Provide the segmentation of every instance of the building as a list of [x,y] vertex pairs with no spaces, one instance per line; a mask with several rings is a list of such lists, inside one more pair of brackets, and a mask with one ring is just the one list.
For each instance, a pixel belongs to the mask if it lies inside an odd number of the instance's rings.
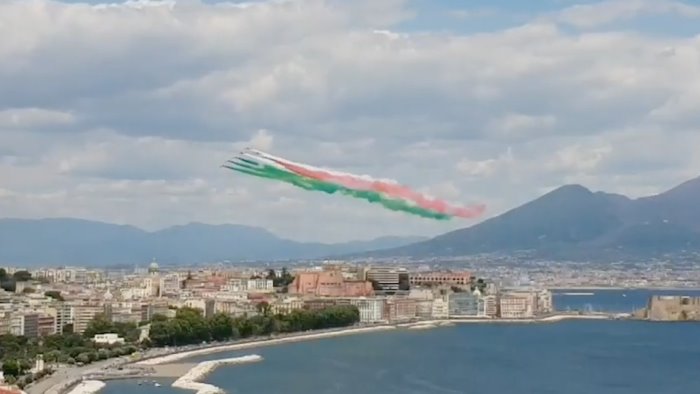
[[288,298],[279,299],[275,302],[271,304],[271,310],[273,314],[287,314],[295,310],[298,310],[304,308],[304,301],[298,298],[292,297],[286,297]]
[[305,296],[326,297],[366,297],[373,296],[374,293],[371,282],[366,281],[346,280],[341,271],[322,271],[320,272],[301,272],[296,275],[294,281],[288,288],[289,294]]
[[174,296],[178,295],[181,289],[181,280],[177,274],[170,274],[160,278],[159,289],[161,298],[162,297]]
[[167,317],[171,317],[174,313],[174,312],[170,310],[168,303],[164,301],[153,302],[144,304],[141,305],[140,310],[141,315],[140,320],[145,322],[151,320],[155,315],[159,315]]
[[652,296],[646,311],[646,318],[653,321],[695,321],[700,320],[700,297],[674,296]]
[[61,334],[64,332],[64,327],[70,324],[70,325],[74,325],[74,307],[70,305],[61,303],[60,305],[56,307],[55,330],[56,333]]
[[350,300],[350,304],[356,306],[359,311],[361,323],[374,323],[386,321],[384,312],[386,303],[385,299],[379,298],[354,298]]
[[56,320],[54,316],[48,315],[40,315],[38,318],[37,325],[38,335],[42,337],[52,335],[56,333]]
[[386,320],[392,323],[397,322],[403,322],[413,320],[417,318],[417,302],[415,299],[405,298],[391,298],[386,301],[384,316]]
[[553,300],[551,291],[547,290],[542,290],[537,293],[537,305],[536,314],[546,314],[554,312],[553,304]]
[[274,292],[273,280],[261,278],[262,279],[248,279],[246,286],[246,291],[250,292],[269,293]]
[[77,333],[82,334],[85,330],[90,322],[99,314],[104,314],[104,307],[101,305],[93,304],[91,305],[87,304],[85,305],[76,305],[74,308],[74,332]]
[[303,308],[314,311],[315,310],[321,310],[333,306],[337,305],[337,299],[308,299],[304,300],[304,304]]
[[437,319],[445,319],[449,317],[449,303],[443,298],[435,298],[432,303],[432,318]]
[[498,313],[498,301],[496,295],[488,295],[481,298],[483,301],[483,316],[492,318],[497,317]]
[[432,314],[433,304],[433,300],[417,299],[416,302],[416,316],[421,319],[430,319],[434,316]]
[[119,337],[117,333],[106,333],[104,334],[97,334],[93,337],[93,341],[98,344],[104,344],[109,345],[118,344],[122,344],[125,342],[124,338]]
[[505,318],[530,318],[534,316],[537,301],[537,297],[536,293],[530,292],[512,292],[501,295],[499,306],[500,306],[500,317]]
[[10,312],[0,312],[0,335],[6,335],[11,333],[12,323],[12,317]]
[[437,271],[439,272],[423,272],[411,273],[409,279],[411,286],[432,286],[437,285],[460,286],[465,286],[470,284],[471,278],[471,273],[467,272],[450,272],[452,271],[443,272]]
[[404,268],[384,267],[375,267],[368,270],[366,276],[367,280],[376,283],[384,291],[388,291],[409,290],[406,288],[401,290],[402,277],[409,277],[408,273]]
[[479,315],[479,296],[466,292],[456,292],[458,293],[453,293],[448,296],[449,310],[449,317],[466,316],[475,317]]

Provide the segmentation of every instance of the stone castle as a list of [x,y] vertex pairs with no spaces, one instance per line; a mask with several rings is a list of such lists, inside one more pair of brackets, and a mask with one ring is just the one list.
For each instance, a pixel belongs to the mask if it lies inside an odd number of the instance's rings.
[[647,308],[635,313],[636,317],[645,319],[651,321],[700,321],[700,297],[676,296],[659,296],[657,295],[650,298]]

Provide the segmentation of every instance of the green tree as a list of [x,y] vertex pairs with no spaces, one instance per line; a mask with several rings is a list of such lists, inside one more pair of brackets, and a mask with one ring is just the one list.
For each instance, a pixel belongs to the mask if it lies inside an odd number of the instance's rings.
[[7,360],[3,362],[2,369],[4,376],[11,376],[16,377],[20,376],[22,372],[20,362],[15,359],[11,360]]
[[4,268],[0,268],[0,282],[6,281],[8,278],[7,272]]
[[28,271],[24,270],[22,270],[14,273],[13,278],[17,281],[27,281],[31,280],[31,275]]
[[52,290],[44,292],[44,295],[50,298],[54,299],[58,301],[64,301],[64,299],[62,296],[60,291]]
[[223,313],[217,313],[209,319],[209,324],[211,336],[213,340],[221,341],[229,339],[233,337],[233,321],[230,316]]
[[268,316],[271,312],[271,308],[270,304],[266,301],[262,301],[257,304],[256,305],[256,309],[258,313],[264,316]]
[[97,314],[88,324],[83,334],[87,338],[93,338],[97,334],[114,333],[115,329],[114,325],[108,320],[104,314]]

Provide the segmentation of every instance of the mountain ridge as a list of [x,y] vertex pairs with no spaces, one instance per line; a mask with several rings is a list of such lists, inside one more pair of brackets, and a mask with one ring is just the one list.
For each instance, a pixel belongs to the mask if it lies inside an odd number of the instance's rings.
[[700,176],[656,195],[632,199],[624,195],[592,191],[581,185],[564,185],[520,206],[473,226],[452,231],[428,240],[401,247],[364,253],[364,257],[397,257],[401,256],[424,257],[455,256],[482,253],[529,250],[560,255],[568,249],[576,256],[588,251],[590,255],[603,254],[610,251],[649,254],[690,249],[700,251]]
[[5,218],[0,220],[0,264],[13,264],[30,266],[45,265],[88,265],[92,266],[146,263],[155,257],[164,262],[175,264],[223,261],[306,259],[395,247],[426,239],[426,237],[382,237],[375,239],[332,244],[294,241],[279,237],[264,228],[235,224],[221,224],[213,225],[195,222],[154,231],[147,231],[134,226],[71,218],[24,219]]

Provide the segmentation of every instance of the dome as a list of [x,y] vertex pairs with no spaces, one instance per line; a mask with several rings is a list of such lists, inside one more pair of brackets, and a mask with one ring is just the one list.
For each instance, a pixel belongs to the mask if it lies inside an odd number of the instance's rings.
[[159,268],[158,264],[154,258],[153,260],[150,264],[148,269],[149,273],[154,273],[158,272]]

